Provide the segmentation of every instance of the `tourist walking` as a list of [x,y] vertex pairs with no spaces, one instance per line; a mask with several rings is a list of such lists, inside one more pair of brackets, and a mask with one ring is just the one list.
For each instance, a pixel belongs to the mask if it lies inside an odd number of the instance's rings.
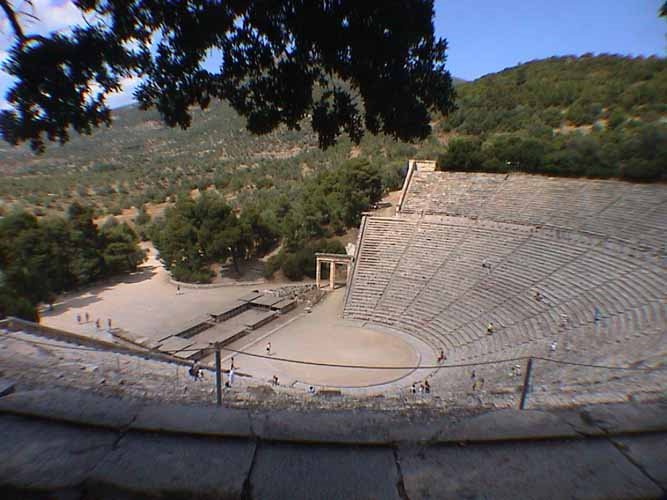
[[235,372],[235,371],[233,368],[229,370],[228,375],[228,381],[230,388],[233,384]]
[[201,376],[201,370],[200,365],[198,361],[194,361],[189,371],[190,375],[192,376],[195,381],[199,381]]
[[487,271],[487,275],[490,275],[491,270],[491,266],[487,261],[487,259],[483,259],[482,264],[482,268],[485,268]]
[[271,342],[268,342],[266,346],[266,353],[267,355],[271,355]]

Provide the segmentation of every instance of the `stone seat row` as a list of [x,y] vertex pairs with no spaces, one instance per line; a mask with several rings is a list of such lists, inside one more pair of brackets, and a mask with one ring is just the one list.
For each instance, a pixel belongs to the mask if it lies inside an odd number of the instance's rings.
[[[604,316],[622,314],[635,307],[654,304],[667,295],[664,269],[649,261],[638,259],[616,242],[609,246],[605,240],[584,237],[580,246],[576,238],[563,238],[559,232],[509,232],[469,229],[458,235],[457,243],[451,251],[443,248],[438,239],[428,236],[433,232],[460,231],[465,224],[435,228],[432,223],[419,225],[415,231],[403,231],[404,238],[395,254],[399,256],[388,266],[380,259],[365,258],[374,250],[362,242],[352,287],[345,309],[346,317],[382,324],[416,335],[435,347],[458,350],[484,339],[485,324],[490,321],[502,326],[502,333],[493,340],[503,346],[532,341],[535,331],[558,332],[562,317],[567,316],[572,326],[592,323],[596,307]],[[368,234],[385,222],[373,221],[366,229]],[[493,263],[491,269],[482,268],[481,263],[489,255]],[[653,322],[665,321],[664,316],[653,314]],[[536,301],[533,294],[539,290],[545,299]],[[404,221],[414,229],[413,221]]]
[[408,187],[401,213],[457,214],[462,216],[534,224],[564,225],[587,231],[591,231],[632,241],[642,241],[651,246],[661,246],[662,236],[667,230],[667,190],[660,184],[639,185],[613,181],[602,181],[571,179],[555,179],[529,175],[477,174],[454,175],[444,172],[415,172]]

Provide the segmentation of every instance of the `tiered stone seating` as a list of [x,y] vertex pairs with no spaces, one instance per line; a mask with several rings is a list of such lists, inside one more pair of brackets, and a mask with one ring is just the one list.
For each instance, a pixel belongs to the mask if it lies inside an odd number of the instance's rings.
[[402,214],[439,214],[472,217],[525,224],[558,226],[608,236],[639,243],[658,249],[665,248],[664,234],[667,230],[667,191],[662,184],[635,184],[611,180],[599,180],[556,178],[518,174],[473,174],[453,172],[417,172],[413,174],[401,211]]
[[[618,352],[633,353],[621,359],[640,360],[649,358],[651,340],[664,338],[667,331],[667,263],[664,236],[667,232],[667,188],[662,185],[638,185],[606,180],[560,179],[523,175],[467,174],[415,171],[400,213],[393,219],[367,218],[344,316],[380,324],[415,335],[436,348],[445,348],[450,362],[482,362],[513,357],[558,354],[559,359],[618,361]],[[494,333],[488,336],[486,328],[490,321],[495,325]],[[560,347],[552,352],[548,347],[553,341]],[[636,341],[637,349],[623,348]],[[595,321],[596,309],[601,319]]]
[[393,272],[410,242],[417,225],[415,221],[408,221],[386,218],[372,218],[367,220],[354,274],[354,279],[357,284],[350,292],[346,305],[346,315],[353,319],[368,319],[367,312],[374,309],[392,276]]

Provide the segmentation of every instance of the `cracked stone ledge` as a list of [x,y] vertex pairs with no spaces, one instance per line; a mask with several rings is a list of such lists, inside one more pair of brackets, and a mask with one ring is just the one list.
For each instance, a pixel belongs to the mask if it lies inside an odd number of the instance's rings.
[[0,414],[8,414],[113,430],[117,432],[134,431],[270,441],[275,442],[348,444],[373,446],[406,443],[432,444],[516,441],[554,439],[575,439],[667,431],[667,402],[647,404],[623,403],[553,410],[496,410],[468,417],[374,411],[332,411],[254,410],[208,406],[191,406],[180,404],[159,404],[141,401],[105,397],[74,391],[50,390],[16,392],[0,398]]

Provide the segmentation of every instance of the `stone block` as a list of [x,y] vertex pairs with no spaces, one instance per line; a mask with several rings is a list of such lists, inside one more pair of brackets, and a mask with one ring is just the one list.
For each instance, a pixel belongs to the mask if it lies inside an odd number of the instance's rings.
[[627,456],[664,490],[667,491],[667,433],[638,436],[614,438],[611,440],[620,448],[621,452]]
[[482,441],[523,440],[554,438],[572,438],[578,436],[577,432],[563,420],[546,411],[505,409],[491,412],[463,419],[452,424],[443,418],[445,427],[437,434],[437,442]]
[[110,398],[82,392],[58,390],[46,390],[23,391],[0,398],[0,413],[5,413],[43,418],[67,422],[118,429],[126,427],[134,418],[142,403],[138,401],[123,400],[118,398]]
[[0,446],[0,493],[7,488],[21,491],[26,498],[30,492],[49,492],[49,498],[55,497],[55,493],[75,489],[86,477],[91,468],[102,460],[111,449],[118,434],[112,431],[86,429],[28,418],[5,415],[0,415],[0,427],[2,431],[2,446]]
[[310,446],[268,443],[259,446],[250,479],[251,490],[250,497],[260,499],[347,499],[400,499],[397,487],[399,480],[392,448],[370,447]]
[[13,382],[7,379],[1,378],[0,379],[0,397],[2,397],[10,394],[14,392],[15,388],[15,386]]
[[248,411],[214,406],[200,407],[175,404],[148,404],[140,409],[135,419],[129,427],[134,430],[155,431],[162,431],[172,433],[188,433],[196,435],[212,435],[232,437],[252,437],[252,433]]
[[94,498],[102,500],[120,498],[170,498],[235,499],[241,497],[244,483],[249,473],[255,446],[254,442],[226,439],[216,439],[129,432],[117,445],[92,471],[85,485],[86,491],[94,493]]
[[270,412],[258,412],[252,414],[252,426],[256,435],[264,440],[290,441],[300,443],[326,443],[371,444],[376,445],[407,441],[431,441],[438,430],[433,423],[424,418],[416,418],[406,422],[405,416],[384,412],[361,411],[357,412],[341,411],[330,411],[304,412],[285,410],[277,410]]
[[580,433],[591,435],[607,435],[607,434],[667,431],[667,403],[616,403],[615,404],[591,405],[570,410],[562,410],[554,412],[569,423]]
[[652,498],[661,496],[661,490],[611,444],[605,440],[587,440],[583,441],[545,441],[499,444],[472,444],[464,447],[439,445],[419,448],[401,449],[398,454],[407,496],[412,499],[429,498],[449,499],[470,498],[514,499],[519,498],[542,499],[566,498]]

